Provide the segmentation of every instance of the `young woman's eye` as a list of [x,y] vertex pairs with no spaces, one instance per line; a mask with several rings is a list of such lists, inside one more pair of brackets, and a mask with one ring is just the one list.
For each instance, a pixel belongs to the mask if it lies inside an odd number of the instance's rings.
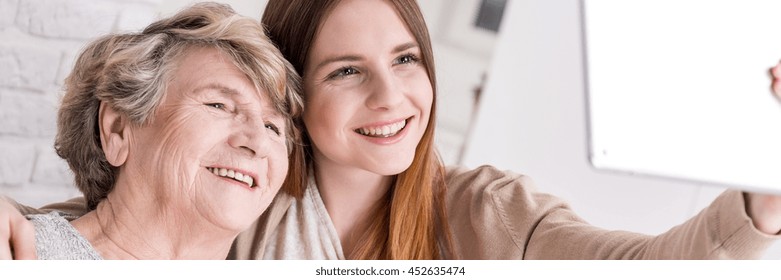
[[357,74],[359,73],[357,69],[353,67],[343,67],[328,75],[327,79],[337,79],[344,78],[351,75]]
[[419,61],[418,57],[412,54],[405,54],[396,59],[395,64],[411,64],[416,63]]
[[281,134],[281,132],[279,128],[274,124],[270,122],[265,124],[265,128],[273,131],[276,135],[280,136]]

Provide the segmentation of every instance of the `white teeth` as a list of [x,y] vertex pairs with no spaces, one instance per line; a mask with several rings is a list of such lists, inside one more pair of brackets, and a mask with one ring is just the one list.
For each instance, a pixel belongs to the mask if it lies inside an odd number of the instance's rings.
[[406,120],[402,120],[402,121],[392,124],[379,127],[375,127],[363,128],[356,129],[356,133],[357,132],[363,135],[369,136],[388,137],[393,136],[406,126]]
[[207,170],[218,176],[224,177],[231,178],[238,181],[246,183],[249,187],[253,187],[254,179],[250,176],[236,171],[223,168],[215,168],[207,167]]

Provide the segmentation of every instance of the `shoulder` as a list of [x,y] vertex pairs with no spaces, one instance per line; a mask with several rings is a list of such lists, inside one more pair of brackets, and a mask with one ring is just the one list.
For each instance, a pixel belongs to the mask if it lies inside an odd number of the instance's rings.
[[38,214],[26,216],[34,226],[35,230],[35,240],[38,259],[102,259],[97,252],[85,238],[66,220],[67,216],[65,216],[59,212],[55,211],[47,214]]
[[288,211],[292,208],[296,208],[299,201],[294,197],[283,191],[280,191],[266,210],[249,228],[239,234],[235,240],[227,258],[230,259],[260,259],[264,256],[267,243],[274,242],[269,240],[271,236],[277,229],[282,219],[286,216]]
[[37,232],[38,230],[46,232],[51,231],[55,231],[54,229],[61,227],[70,227],[70,225],[62,213],[55,211],[45,214],[32,214],[24,216],[35,226]]
[[446,182],[447,186],[446,203],[448,220],[453,236],[455,249],[462,259],[518,259],[522,258],[529,239],[540,221],[557,209],[567,209],[568,207],[562,200],[554,196],[537,191],[534,182],[527,176],[509,171],[503,171],[491,166],[482,166],[477,168],[451,167],[446,168]]
[[510,171],[503,171],[491,166],[485,165],[474,169],[470,169],[462,166],[452,167],[446,167],[445,181],[447,185],[448,193],[448,199],[453,199],[462,198],[465,196],[478,196],[487,195],[498,198],[506,198],[518,196],[521,199],[530,199],[528,196],[536,193],[536,187],[533,181],[527,176]]
[[531,211],[535,213],[551,208],[560,207],[568,207],[562,200],[550,194],[539,192],[534,182],[530,177],[510,171],[500,170],[492,166],[485,165],[474,169],[463,167],[446,167],[445,181],[447,186],[447,204],[457,203],[462,206],[466,203],[471,203],[473,207],[491,207],[509,209],[516,211]]

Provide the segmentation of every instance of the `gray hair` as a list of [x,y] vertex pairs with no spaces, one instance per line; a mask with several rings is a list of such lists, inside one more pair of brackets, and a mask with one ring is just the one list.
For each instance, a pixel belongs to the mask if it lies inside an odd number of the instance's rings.
[[55,148],[59,156],[66,160],[74,173],[76,185],[86,198],[88,209],[92,210],[113,189],[119,169],[109,164],[102,150],[99,131],[98,112],[102,101],[119,113],[127,117],[133,124],[144,125],[149,123],[164,95],[177,63],[190,47],[209,47],[217,49],[231,58],[233,63],[252,81],[258,91],[267,93],[272,103],[287,119],[288,149],[299,149],[298,141],[300,132],[292,120],[299,117],[303,109],[303,103],[300,96],[301,86],[300,77],[265,34],[262,25],[255,20],[237,15],[229,6],[215,3],[200,3],[183,10],[171,17],[154,22],[140,33],[114,34],[99,38],[85,48],[75,63],[73,71],[65,80],[65,92],[58,115],[58,127],[55,143]]

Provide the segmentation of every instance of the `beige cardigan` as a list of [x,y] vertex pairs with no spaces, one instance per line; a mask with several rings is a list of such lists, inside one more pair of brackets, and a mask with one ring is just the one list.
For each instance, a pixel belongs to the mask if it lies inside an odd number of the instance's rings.
[[[537,192],[532,181],[524,176],[485,166],[475,169],[449,168],[446,175],[448,215],[456,252],[447,258],[476,259],[751,259],[758,258],[778,237],[761,233],[753,225],[745,210],[743,195],[738,191],[728,191],[719,196],[710,206],[686,222],[658,236],[651,236],[621,231],[609,231],[589,225],[575,214],[564,201],[551,195]],[[262,259],[267,242],[294,199],[285,193],[279,193],[269,208],[250,228],[239,235],[229,255],[229,259]],[[77,214],[84,213],[83,199],[75,199],[67,202],[50,205],[39,210],[17,205],[24,214],[57,210]]]

